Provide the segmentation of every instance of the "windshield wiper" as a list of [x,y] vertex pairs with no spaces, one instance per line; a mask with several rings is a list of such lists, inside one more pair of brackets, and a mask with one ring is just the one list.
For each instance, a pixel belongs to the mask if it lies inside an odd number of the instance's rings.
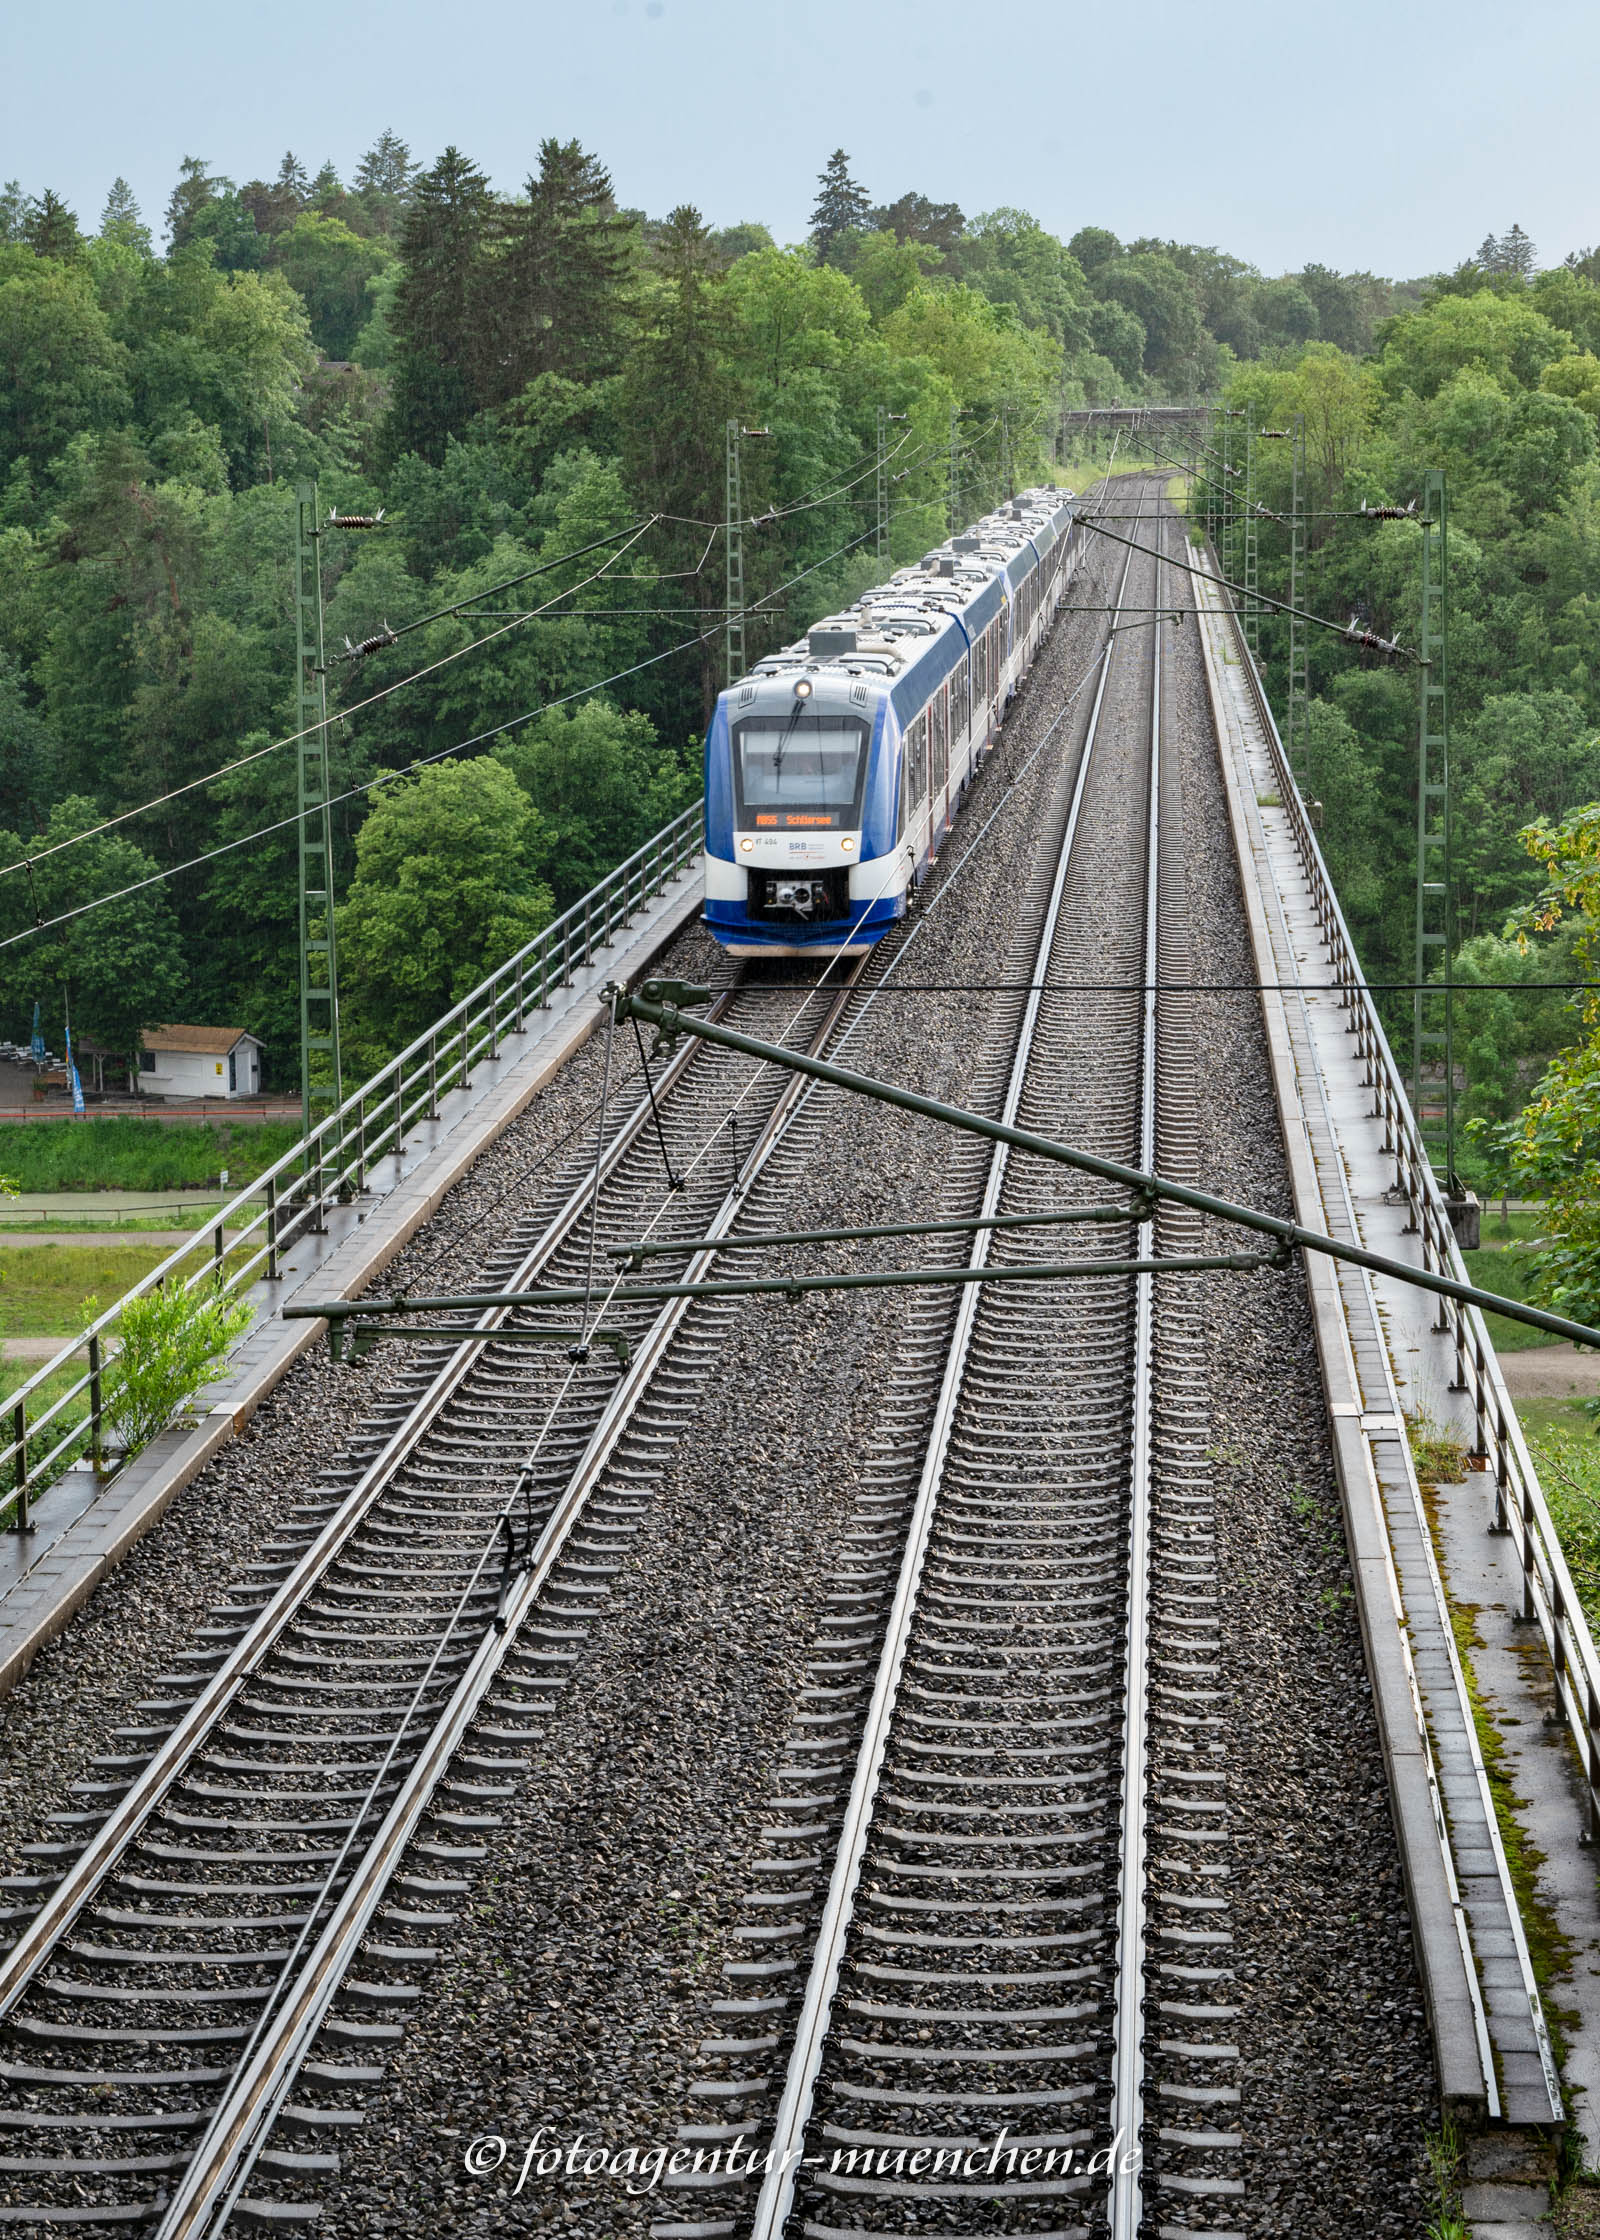
[[795,699],[788,723],[780,736],[774,757],[774,775],[775,799],[781,788],[781,775],[783,758],[788,739],[798,724],[806,705],[805,700]]

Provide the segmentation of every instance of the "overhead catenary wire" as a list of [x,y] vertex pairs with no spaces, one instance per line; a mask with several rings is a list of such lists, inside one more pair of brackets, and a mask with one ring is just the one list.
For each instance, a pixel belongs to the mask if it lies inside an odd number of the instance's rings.
[[[218,782],[336,724],[342,723],[485,646],[522,624],[550,613],[565,598],[569,598],[604,575],[615,581],[657,582],[664,583],[698,579],[717,536],[724,533],[725,524],[712,524],[662,513],[653,513],[643,519],[501,581],[397,627],[384,626],[383,631],[323,667],[329,671],[359,654],[385,650],[415,631],[445,619],[503,619],[503,627],[450,652],[422,668],[375,691],[359,701],[329,713],[314,724],[280,738],[169,789],[151,799],[103,819],[83,831],[31,851],[11,865],[0,865],[0,881],[17,873],[26,873],[31,880],[33,869],[50,858],[124,826]],[[619,575],[605,567],[535,609],[510,611],[501,618],[467,615],[481,600],[493,598],[523,582],[543,576],[624,538],[624,552],[649,529],[664,520],[690,526],[710,528],[706,547],[694,569],[638,575]],[[848,543],[820,560],[743,611],[747,613],[759,613],[763,604],[852,547]],[[799,502],[772,518],[780,519],[826,501],[836,491],[819,498]],[[712,610],[699,608],[676,610],[662,609],[638,609],[639,614],[681,612],[707,613]],[[877,470],[875,461],[855,482],[843,487],[850,488]],[[864,542],[873,532],[870,528],[852,543]],[[604,682],[615,682],[630,672],[624,671]],[[911,438],[909,430],[895,451]],[[903,469],[898,481],[910,469]],[[721,610],[723,620],[728,610]],[[603,619],[589,615],[586,619]]]
[[[599,1111],[600,1101],[597,1096],[580,1112],[564,1135],[527,1165],[515,1170],[480,1210],[465,1230],[408,1277],[406,1289],[411,1289],[459,1248],[462,1236],[469,1234],[492,1215],[505,1198],[581,1135]],[[890,963],[884,978],[864,993],[863,1014],[880,995],[946,991],[947,983],[905,983],[891,987],[888,980],[972,857],[1006,802],[1004,796],[947,872],[939,890],[909,933],[899,953]],[[1009,779],[1007,793],[1043,753],[1062,721],[1100,667],[1109,649],[1111,633],[1107,633],[1089,666],[1036,746]],[[1011,991],[1031,992],[1032,983],[987,983],[969,982],[949,987],[948,992]],[[833,951],[818,982],[809,990],[800,1010],[814,998],[843,951]],[[641,1037],[639,1047],[641,1071],[654,1106],[654,1092]],[[713,995],[731,992],[737,981],[714,985]],[[683,1177],[674,1177],[668,1161],[669,1188],[681,1189]],[[714,1134],[720,1133],[731,1115],[720,1115]],[[1114,463],[1116,447],[1114,442],[1107,473]],[[855,1032],[852,1026],[845,1039]]]
[[[84,831],[28,853],[10,865],[0,866],[0,880],[24,871],[30,875],[37,865],[219,781],[331,726],[344,721],[503,636],[521,624],[546,614],[564,598],[572,597],[607,573],[604,567],[535,609],[520,611],[501,626],[356,703],[197,778],[188,780],[133,808],[114,814]],[[644,533],[643,527],[634,532],[631,542]]]
[[[33,924],[0,939],[0,953],[38,935],[199,868],[209,862],[300,824],[308,817],[412,776],[422,769],[483,744],[551,712],[707,642],[724,626],[720,610],[713,625],[637,662],[425,756],[421,756],[312,806],[268,823],[87,902],[47,918],[36,915]],[[875,524],[762,596],[770,600],[877,534]],[[35,863],[95,834],[89,831],[0,870],[0,875],[21,870],[31,873]],[[763,610],[759,600],[744,611],[757,619]]]

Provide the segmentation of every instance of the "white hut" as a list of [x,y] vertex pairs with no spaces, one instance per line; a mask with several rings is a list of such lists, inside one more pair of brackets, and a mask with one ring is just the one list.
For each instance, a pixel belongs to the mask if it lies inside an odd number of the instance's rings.
[[242,1098],[260,1095],[262,1043],[246,1031],[232,1028],[176,1024],[147,1029],[142,1038],[137,1086],[140,1094],[164,1098]]

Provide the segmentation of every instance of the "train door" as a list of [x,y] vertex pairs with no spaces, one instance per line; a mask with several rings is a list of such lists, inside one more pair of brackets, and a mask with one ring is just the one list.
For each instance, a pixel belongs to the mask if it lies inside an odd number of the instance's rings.
[[951,681],[951,717],[952,751],[958,787],[964,788],[975,758],[971,737],[971,656],[962,659]]
[[905,747],[907,807],[905,834],[911,846],[913,865],[920,865],[927,850],[928,828],[928,712],[922,711],[907,730]]
[[931,815],[935,823],[935,838],[940,820],[947,828],[950,817],[948,796],[949,756],[948,698],[946,687],[941,684],[936,690],[929,711],[931,722]]

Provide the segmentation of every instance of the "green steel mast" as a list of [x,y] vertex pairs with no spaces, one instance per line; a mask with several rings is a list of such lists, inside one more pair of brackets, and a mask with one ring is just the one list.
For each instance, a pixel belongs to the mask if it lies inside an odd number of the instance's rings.
[[329,762],[317,484],[312,481],[296,485],[295,603],[297,635],[298,920],[300,989],[302,1125],[308,1135],[312,1124],[313,1062],[319,1056],[327,1059],[335,1110],[342,1101],[330,768]]

